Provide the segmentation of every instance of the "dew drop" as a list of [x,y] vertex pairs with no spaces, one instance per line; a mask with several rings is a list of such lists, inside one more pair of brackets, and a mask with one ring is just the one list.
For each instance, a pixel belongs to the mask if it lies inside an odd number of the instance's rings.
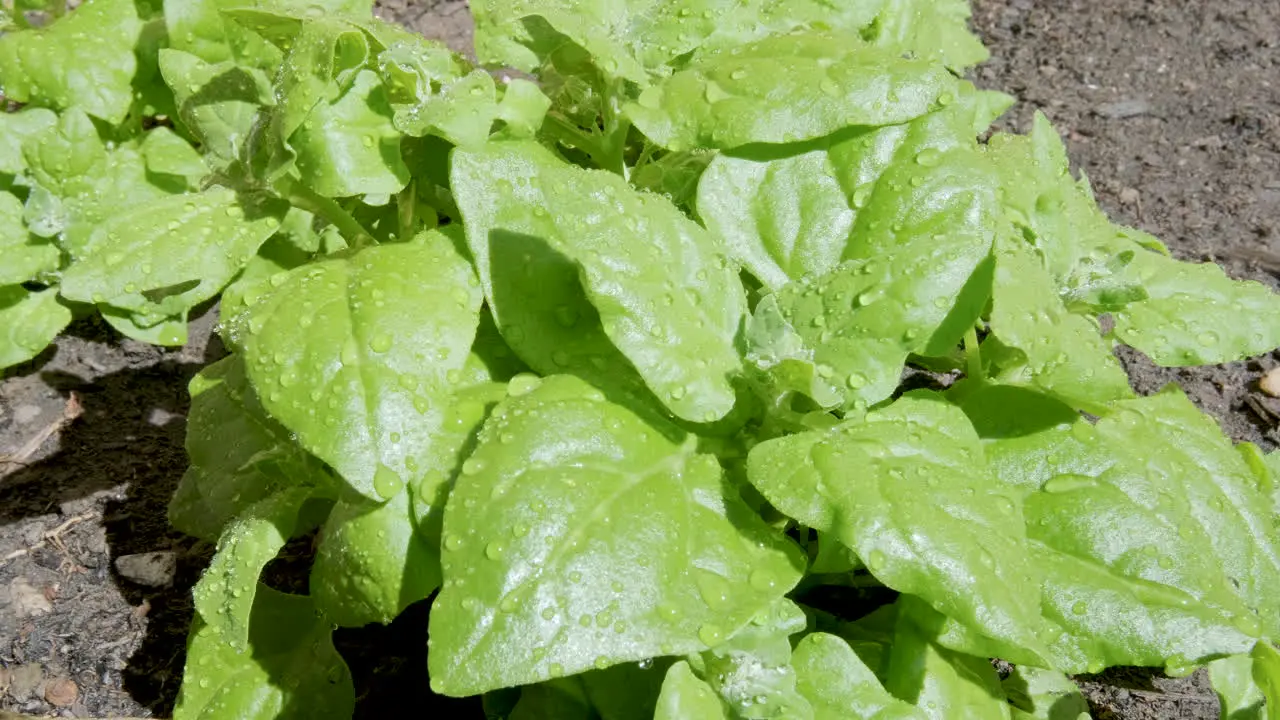
[[390,499],[400,492],[403,487],[403,481],[398,473],[385,465],[380,463],[375,473],[373,480],[374,488],[378,495],[385,500]]

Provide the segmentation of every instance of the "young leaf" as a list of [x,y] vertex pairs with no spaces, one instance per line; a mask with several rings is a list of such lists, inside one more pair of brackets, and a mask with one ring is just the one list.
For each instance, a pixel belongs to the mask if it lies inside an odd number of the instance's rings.
[[383,87],[376,73],[363,69],[355,75],[351,86],[335,103],[319,103],[289,141],[296,155],[296,165],[303,183],[321,196],[334,197],[399,192],[409,181],[409,172],[400,154],[400,135],[392,124],[392,112]]
[[991,316],[992,331],[1008,346],[1016,348],[1025,355],[1025,362],[1007,370],[1001,376],[1002,382],[1030,384],[1078,408],[1096,410],[1111,402],[1133,396],[1126,374],[1093,323],[1085,317],[1069,313],[1054,289],[1053,280],[1032,248],[1022,240],[1003,237],[996,240],[996,265]]
[[1010,708],[996,672],[987,658],[953,652],[937,644],[934,632],[920,625],[914,612],[904,612],[900,605],[887,675],[886,688],[899,699],[913,703],[929,720],[950,720],[957,718],[976,720],[1010,720]]
[[[495,315],[506,338],[529,365],[542,373],[579,372],[591,380],[603,375],[586,353],[609,351],[605,339],[580,331],[591,327],[578,305],[556,304],[569,298],[553,295],[551,304],[537,296],[554,293],[548,280],[562,278],[572,287],[567,259],[574,261],[588,297],[598,311],[606,335],[635,367],[655,394],[679,417],[696,422],[710,422],[726,416],[737,398],[729,380],[742,366],[734,341],[746,309],[742,284],[707,233],[662,198],[637,193],[615,174],[572,167],[536,144],[508,142],[453,153],[452,188],[466,222],[467,238]],[[525,264],[525,277],[506,279],[512,264]],[[539,254],[546,270],[527,265],[534,251],[546,247]],[[617,378],[604,373],[605,386],[616,386]],[[537,289],[524,292],[522,285],[535,281]]]
[[184,179],[149,173],[139,148],[146,136],[116,145],[109,151],[89,117],[76,108],[62,113],[57,124],[31,136],[24,142],[23,151],[32,184],[25,211],[25,218],[31,232],[41,237],[57,237],[60,245],[75,258],[80,256],[97,226],[110,217],[134,207],[188,191],[189,183]]
[[[1212,422],[1179,393],[1168,391],[1155,396],[1120,402],[1095,427],[1081,419],[1020,437],[994,440],[987,445],[995,479],[1011,489],[1036,488],[1023,501],[1033,561],[1044,575],[1042,606],[1055,667],[1066,672],[1097,671],[1112,665],[1162,665],[1180,669],[1208,658],[1245,652],[1259,636],[1275,636],[1278,619],[1274,598],[1280,578],[1276,533],[1267,501],[1257,486],[1254,473]],[[1018,650],[948,640],[949,645],[1018,659]],[[986,405],[987,412],[1002,412],[996,405]]]
[[965,0],[883,0],[883,8],[866,34],[876,45],[901,53],[905,52],[919,58],[940,63],[955,72],[960,73],[987,60],[989,53],[979,38],[969,31],[967,25],[971,14],[969,1]]
[[797,689],[812,704],[814,720],[843,720],[851,716],[868,720],[923,720],[925,715],[914,706],[896,699],[883,688],[875,675],[840,637],[824,633],[812,633],[804,637],[797,645],[792,656],[791,663],[795,670]]
[[1091,720],[1088,703],[1077,685],[1069,678],[1060,672],[1021,665],[1016,668],[1001,684],[1012,706],[1011,711],[1012,720]]
[[0,286],[0,368],[9,367],[33,358],[46,348],[61,331],[69,324],[72,318],[70,310],[58,302],[58,292],[53,288],[35,292],[29,291],[20,285]]
[[0,191],[0,255],[4,260],[0,267],[0,286],[17,285],[33,279],[39,274],[57,269],[61,258],[58,248],[51,243],[43,241],[30,235],[23,221],[23,204],[17,197],[9,193]]
[[66,14],[45,28],[7,33],[0,37],[0,86],[8,100],[58,109],[76,108],[112,124],[120,124],[128,113],[133,100],[133,83],[137,65],[134,49],[143,27],[132,0],[88,0],[73,12]]
[[[1280,345],[1280,295],[1259,282],[1230,280],[1218,265],[1184,263],[1144,249],[1136,249],[1131,271],[1142,281],[1147,293],[1146,299],[1132,303],[1114,313],[1116,334],[1121,340],[1148,355],[1160,366],[1198,365],[1230,362],[1265,353]],[[1249,322],[1223,322],[1228,318],[1248,318]]]
[[405,607],[428,596],[440,584],[439,552],[417,533],[412,519],[407,488],[381,505],[362,500],[339,500],[321,530],[321,541],[312,567],[309,586],[317,608],[338,625],[356,627],[375,622],[389,624]]
[[[775,36],[725,52],[701,56],[694,65],[645,90],[636,102],[625,105],[624,112],[649,139],[670,150],[685,150],[697,147],[732,148],[752,143],[792,143],[816,139],[850,126],[873,127],[903,123],[927,113],[943,93],[955,93],[956,81],[941,67],[868,46],[854,34],[813,32]],[[806,76],[806,83],[786,80]]]
[[[878,183],[891,165],[900,164],[919,174],[942,160],[942,153],[957,148],[977,148],[975,139],[1013,100],[999,93],[974,90],[970,84],[962,82],[952,103],[907,125],[870,129],[854,128],[784,152],[749,149],[716,155],[698,185],[697,210],[710,231],[723,237],[735,256],[770,289],[777,291],[791,281],[830,273],[845,255],[858,216],[867,211]],[[885,196],[898,192],[890,187]]]
[[323,488],[325,476],[300,449],[289,440],[287,431],[266,414],[248,383],[242,357],[234,355],[207,367],[192,379],[189,388],[192,401],[187,423],[186,450],[191,462],[169,506],[169,517],[174,526],[186,533],[210,541],[216,541],[227,524],[257,502],[286,487],[320,482]]
[[574,678],[558,678],[522,688],[519,700],[506,720],[596,720],[599,716],[595,713],[582,685]]
[[27,138],[39,134],[55,125],[59,121],[56,114],[44,108],[27,108],[15,113],[0,113],[0,175],[15,175],[21,173],[27,166],[22,151],[23,144]]
[[164,0],[163,13],[168,36],[173,50],[192,56],[205,63],[236,63],[255,68],[273,69],[281,63],[281,52],[267,40],[223,16],[220,10],[241,4],[239,0]]
[[203,620],[212,626],[223,642],[240,653],[248,650],[251,642],[250,632],[251,610],[263,567],[275,557],[288,539],[307,528],[301,526],[300,513],[311,492],[307,487],[285,489],[253,504],[225,528],[218,542],[217,551],[210,565],[192,590],[195,608]]
[[681,660],[670,667],[662,686],[653,720],[690,720],[694,718],[701,720],[730,720],[732,717],[729,710],[714,690],[694,673],[688,662]]
[[1255,683],[1260,689],[1266,700],[1268,720],[1276,720],[1280,715],[1280,653],[1269,640],[1262,640],[1256,644],[1251,654],[1253,661],[1252,675]]
[[119,212],[97,227],[78,250],[76,262],[64,273],[61,290],[65,297],[79,301],[100,303],[158,318],[182,312],[217,294],[278,228],[285,209],[281,202],[244,196],[225,188],[213,188],[198,194],[177,195]]
[[[410,243],[374,247],[347,257],[309,264],[280,277],[275,291],[249,310],[245,356],[249,375],[266,409],[299,437],[297,442],[331,466],[357,491],[378,503],[391,498],[429,469],[434,438],[443,423],[451,376],[461,370],[474,336],[481,297],[472,269],[445,237],[435,232]],[[424,308],[421,314],[403,313],[405,307]]]
[[169,175],[185,180],[189,190],[198,190],[200,181],[210,172],[198,151],[167,127],[161,126],[155,128],[146,134],[139,148],[148,172],[163,175]]
[[725,484],[715,458],[695,452],[693,437],[677,441],[674,429],[656,428],[575,377],[557,376],[542,381],[524,375],[511,381],[511,397],[493,412],[449,499],[444,518],[444,586],[432,609],[429,661],[433,688],[448,695],[464,695],[657,656],[701,651],[724,640],[794,585],[802,562],[796,549],[754,517]]
[[802,609],[790,600],[780,599],[755,617],[750,624],[725,642],[702,653],[703,673],[712,689],[717,692],[736,717],[748,720],[771,718],[789,718],[793,720],[810,720],[814,718],[813,709],[802,693],[798,692],[796,672],[791,666],[792,649],[788,637],[806,629],[807,619]]
[[945,614],[1034,652],[1041,651],[1038,574],[1021,533],[1021,509],[1018,498],[984,481],[982,448],[972,426],[959,409],[926,392],[907,395],[885,408],[826,431],[815,431],[771,440],[754,447],[748,459],[748,479],[776,508],[807,526],[829,533],[854,550],[878,579],[899,592],[918,595]]
[[168,48],[159,51],[159,67],[164,80],[172,90],[180,119],[193,134],[204,143],[205,148],[224,162],[240,159],[242,146],[248,138],[260,108],[274,104],[270,80],[261,69],[236,65],[229,61],[211,65],[196,55]]
[[1249,654],[1238,654],[1208,663],[1209,677],[1221,709],[1220,717],[1229,720],[1273,720],[1267,716],[1267,701],[1253,676],[1254,658]]
[[105,304],[96,306],[102,318],[113,328],[127,337],[146,343],[169,347],[183,347],[188,340],[187,311],[183,310],[172,316],[142,315]]
[[[289,24],[296,36],[280,42],[289,46],[289,51],[275,79],[274,95],[276,102],[269,115],[258,121],[263,126],[255,136],[251,164],[258,176],[274,182],[290,172],[297,156],[292,144],[294,134],[304,128],[306,122],[317,109],[339,101],[360,73],[364,72],[370,58],[369,39],[360,28],[339,18],[317,16],[304,22],[290,20]],[[370,148],[377,144],[371,136]]]
[[394,43],[378,56],[379,69],[387,86],[396,129],[408,135],[419,137],[434,133],[455,145],[464,146],[482,143],[488,138],[490,129],[498,114],[493,77],[481,69],[471,70],[469,65],[441,44],[417,37]]
[[309,598],[282,593],[265,586],[258,586],[251,609],[235,621],[249,627],[248,646],[252,652],[239,651],[226,643],[220,630],[224,618],[194,619],[182,686],[174,712],[174,720],[205,720],[234,717],[246,720],[320,720],[349,718],[355,707],[352,675],[331,642],[331,624],[315,610]]

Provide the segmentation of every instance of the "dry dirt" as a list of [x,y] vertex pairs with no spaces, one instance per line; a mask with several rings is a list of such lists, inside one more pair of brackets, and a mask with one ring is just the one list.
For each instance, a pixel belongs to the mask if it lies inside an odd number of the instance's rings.
[[[190,590],[213,549],[167,528],[164,508],[184,468],[186,383],[199,368],[224,352],[216,338],[208,338],[214,315],[207,312],[193,323],[191,344],[179,350],[161,350],[122,339],[97,320],[83,319],[41,357],[6,373],[0,385],[0,455],[30,451],[21,464],[0,466],[0,709],[65,716],[169,715],[177,691],[191,612]],[[1101,202],[1114,217],[1158,234],[1181,259],[1221,261],[1233,275],[1275,285],[1280,268],[1280,51],[1280,2],[1252,0],[977,0],[974,19],[994,58],[974,75],[980,85],[1013,93],[1022,101],[1007,124],[1024,130],[1034,109],[1042,109],[1069,137],[1071,156],[1093,181]],[[338,643],[356,675],[360,717],[388,717],[406,706],[439,711],[442,717],[480,717],[475,704],[435,704],[425,689],[426,606],[420,603],[390,627],[339,632]],[[1280,362],[1275,354],[1223,367],[1159,370],[1132,353],[1125,358],[1136,388],[1145,393],[1176,381],[1236,439],[1276,447],[1280,403],[1256,391],[1257,378]],[[1143,670],[1123,669],[1098,678],[1081,678],[1097,718],[1217,718],[1217,703],[1201,675],[1175,682]],[[470,29],[464,2],[379,2],[383,12],[459,49],[469,47]],[[160,551],[174,552],[177,570],[169,587],[146,587],[119,575],[112,561],[124,555]],[[301,580],[286,556],[271,572],[275,582],[286,587]]]

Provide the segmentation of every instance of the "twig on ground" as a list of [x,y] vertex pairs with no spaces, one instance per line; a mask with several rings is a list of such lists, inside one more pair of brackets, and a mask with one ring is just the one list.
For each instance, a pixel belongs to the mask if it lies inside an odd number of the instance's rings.
[[[50,543],[60,546],[65,552],[65,545],[61,544],[61,534],[74,525],[101,516],[97,510],[93,510],[71,517],[54,529],[43,534],[41,540],[28,547],[16,550],[0,558],[0,567],[15,559],[22,557]],[[4,716],[0,716],[0,720],[5,720]]]
[[9,455],[0,454],[0,468],[9,465],[25,465],[28,461],[51,436],[66,427],[83,413],[83,408],[76,393],[71,392],[66,402],[61,416],[44,428],[19,449],[16,453]]

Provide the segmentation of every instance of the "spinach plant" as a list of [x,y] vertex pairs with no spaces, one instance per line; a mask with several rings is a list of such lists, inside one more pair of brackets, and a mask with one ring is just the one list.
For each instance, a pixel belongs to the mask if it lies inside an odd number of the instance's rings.
[[[531,72],[536,81],[493,74],[435,44],[372,17],[368,0],[91,0],[42,28],[14,28],[0,39],[0,81],[16,112],[0,115],[1,363],[26,360],[90,303],[126,335],[181,343],[189,309],[221,293],[221,334],[233,352],[192,382],[188,469],[170,510],[175,526],[219,545],[195,592],[196,612],[176,718],[347,717],[354,707],[352,676],[330,640],[334,627],[385,623],[430,597],[430,688],[447,696],[482,696],[489,716],[517,718],[1058,718],[1088,714],[1069,675],[1134,664],[1182,674],[1208,663],[1228,712],[1275,713],[1280,704],[1280,540],[1276,456],[1232,442],[1175,387],[1139,398],[1112,351],[1123,343],[1170,367],[1238,360],[1280,346],[1280,298],[1262,284],[1233,282],[1217,266],[1177,262],[1153,236],[1108,221],[1043,115],[1024,136],[988,131],[1013,100],[960,79],[987,52],[968,31],[963,0],[474,1],[477,55],[487,66]],[[260,573],[289,539],[318,530],[308,596],[264,586]],[[1003,679],[988,659],[1016,664]]]

